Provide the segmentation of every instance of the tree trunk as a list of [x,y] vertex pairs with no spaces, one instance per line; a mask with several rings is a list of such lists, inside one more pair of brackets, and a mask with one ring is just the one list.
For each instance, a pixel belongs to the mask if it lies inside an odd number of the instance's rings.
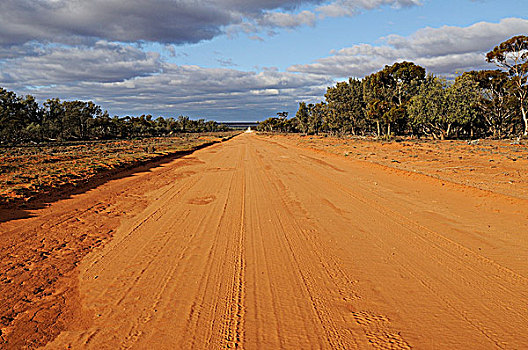
[[379,139],[381,137],[380,122],[378,121],[376,121],[377,127],[377,135]]
[[521,107],[521,111],[524,124],[524,136],[528,136],[528,117],[525,109],[522,105]]
[[388,123],[387,128],[387,139],[390,140],[391,136],[391,123]]

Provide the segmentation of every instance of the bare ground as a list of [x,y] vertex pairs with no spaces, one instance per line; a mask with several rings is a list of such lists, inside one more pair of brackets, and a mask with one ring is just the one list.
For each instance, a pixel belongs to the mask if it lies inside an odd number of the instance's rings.
[[381,349],[528,348],[528,201],[521,196],[489,191],[433,177],[309,149],[291,139],[245,134],[145,172],[119,179],[33,212],[32,217],[0,223],[2,340],[4,348],[36,347],[47,343],[47,348],[219,349],[224,348],[270,349],[280,348]]

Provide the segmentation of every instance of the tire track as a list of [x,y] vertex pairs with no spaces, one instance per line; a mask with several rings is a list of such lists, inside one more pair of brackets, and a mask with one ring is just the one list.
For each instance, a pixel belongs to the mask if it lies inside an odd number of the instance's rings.
[[243,330],[244,326],[245,298],[245,234],[246,192],[246,186],[245,169],[241,165],[242,178],[240,182],[242,186],[240,217],[240,223],[237,236],[235,243],[236,249],[234,267],[235,272],[233,278],[231,291],[228,296],[228,306],[226,309],[225,321],[222,333],[224,338],[223,348],[229,348],[244,349],[244,334]]
[[[229,181],[228,190],[224,199],[222,207],[222,211],[216,224],[212,225],[215,229],[214,239],[207,254],[207,264],[204,271],[201,276],[198,290],[187,318],[186,333],[195,334],[203,319],[203,315],[200,311],[206,303],[206,300],[211,298],[210,294],[216,289],[220,287],[219,285],[222,281],[218,281],[218,271],[212,271],[218,268],[218,260],[223,261],[229,260],[229,247],[226,243],[221,244],[222,233],[227,219],[228,206],[233,194],[236,183],[236,172],[233,171]],[[215,328],[213,324],[207,330],[207,332],[203,338],[208,346],[214,346],[215,338],[223,336],[215,334]],[[221,309],[218,297],[214,301],[207,316],[211,313],[215,315],[219,313]],[[197,347],[197,336],[187,341],[186,348],[193,348]],[[223,246],[223,255],[217,255]],[[227,308],[227,305],[222,308]]]
[[[92,254],[81,265],[81,292],[83,307],[95,317],[89,322],[62,334],[47,348],[179,349],[390,349],[525,348],[528,314],[524,313],[528,282],[520,275],[495,261],[468,248],[451,231],[446,233],[429,221],[405,215],[415,211],[406,191],[386,185],[378,190],[368,182],[387,178],[383,174],[316,155],[304,157],[302,151],[267,142],[257,135],[243,135],[225,144],[218,145],[213,152],[197,151],[198,160],[189,162],[185,175],[176,166],[159,176],[120,182],[127,208],[114,198],[116,207],[92,206],[103,217],[109,211],[133,213],[134,217],[123,222],[112,242]],[[89,214],[75,227],[99,227]],[[427,190],[428,182],[421,190],[424,195],[437,192]],[[399,206],[398,198],[408,199],[403,208]],[[138,187],[127,192],[124,183]],[[444,221],[454,226],[462,220]],[[501,241],[492,246],[504,249]]]
[[[322,242],[313,242],[314,236],[310,237],[305,232],[309,230],[315,231],[307,221],[300,222],[297,218],[305,218],[308,213],[298,202],[292,199],[287,188],[281,183],[280,176],[270,168],[265,167],[263,158],[257,160],[261,168],[268,184],[275,187],[271,198],[277,198],[280,203],[272,207],[284,209],[287,213],[277,211],[278,223],[283,233],[282,239],[286,244],[287,249],[293,259],[294,267],[303,283],[306,292],[310,299],[313,311],[326,334],[325,339],[331,349],[345,349],[353,346],[357,348],[358,344],[352,341],[352,337],[348,336],[348,340],[343,339],[347,331],[336,326],[333,320],[339,320],[341,315],[332,308],[328,303],[327,291],[318,286],[317,280],[325,280],[331,282],[335,290],[346,300],[360,298],[350,287],[353,284],[343,272],[330,254],[325,254],[324,259],[319,254],[323,248]],[[314,260],[323,266],[323,271],[314,270],[306,271],[306,267],[315,265]],[[333,271],[332,266],[337,267],[337,271]],[[291,208],[299,210],[295,213]]]
[[[390,222],[398,226],[400,230],[392,230],[402,241],[407,241],[409,246],[414,246],[417,240],[431,248],[436,249],[438,253],[428,255],[429,259],[435,260],[439,266],[443,266],[448,269],[450,273],[463,279],[465,285],[472,285],[465,276],[481,275],[485,279],[489,278],[483,274],[483,268],[466,264],[469,257],[494,270],[489,276],[502,275],[508,282],[502,282],[496,277],[490,283],[496,287],[501,289],[503,293],[509,293],[512,297],[519,295],[513,292],[510,286],[512,284],[522,288],[526,286],[524,277],[465,247],[397,212],[361,195],[345,186],[334,177],[326,176],[301,162],[296,162],[296,165],[301,166],[305,172],[310,174],[310,177],[319,179],[324,183],[329,184],[331,188],[338,188],[352,198],[377,212]],[[487,338],[498,348],[502,348],[506,346],[504,342],[498,339],[494,331],[464,311],[449,299],[438,292],[437,284],[424,274],[417,274],[416,266],[404,265],[399,262],[399,266],[415,279],[419,281],[430,293],[443,302],[445,306]],[[504,304],[502,308],[516,314],[518,319],[528,320],[520,303],[516,309]],[[452,261],[457,261],[459,266],[464,266],[465,272],[446,266],[445,261],[450,261],[450,265],[457,265]],[[383,241],[381,237],[370,236],[375,240],[388,249],[388,243]],[[390,337],[384,335],[388,334],[384,331],[379,333],[391,343],[395,341],[392,332]],[[377,328],[380,322],[361,322],[362,326],[375,324]],[[447,256],[439,260],[438,250]],[[370,196],[379,198],[378,194],[369,191]],[[372,339],[372,333],[367,330],[367,335]],[[356,321],[358,312],[354,312]],[[403,234],[408,231],[412,234]]]

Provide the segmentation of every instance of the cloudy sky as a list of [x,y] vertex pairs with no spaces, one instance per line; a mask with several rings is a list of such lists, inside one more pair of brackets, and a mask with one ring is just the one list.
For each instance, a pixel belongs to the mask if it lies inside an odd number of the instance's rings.
[[176,116],[180,114],[217,120],[261,120],[280,111],[295,113],[299,101],[320,101],[327,87],[349,77],[362,77],[397,61],[411,60],[437,75],[452,77],[466,70],[494,68],[485,62],[484,54],[502,41],[519,34],[528,35],[528,0],[202,0],[0,0],[0,86],[21,94],[31,94],[41,102],[49,98],[93,100],[114,115],[133,115]]

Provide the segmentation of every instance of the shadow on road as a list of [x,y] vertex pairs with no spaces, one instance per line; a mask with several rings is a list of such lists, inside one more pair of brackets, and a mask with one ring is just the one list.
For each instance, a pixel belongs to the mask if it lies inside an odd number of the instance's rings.
[[0,204],[0,223],[21,219],[29,218],[32,216],[31,211],[45,208],[50,204],[61,200],[70,198],[75,195],[84,193],[98,187],[106,182],[130,176],[136,173],[151,171],[151,169],[155,168],[187,155],[191,154],[197,150],[207,147],[219,141],[213,141],[197,146],[190,150],[184,151],[179,151],[147,161],[137,162],[122,168],[102,172],[83,182],[75,185],[69,184],[60,187],[32,198],[30,201],[6,204]]

